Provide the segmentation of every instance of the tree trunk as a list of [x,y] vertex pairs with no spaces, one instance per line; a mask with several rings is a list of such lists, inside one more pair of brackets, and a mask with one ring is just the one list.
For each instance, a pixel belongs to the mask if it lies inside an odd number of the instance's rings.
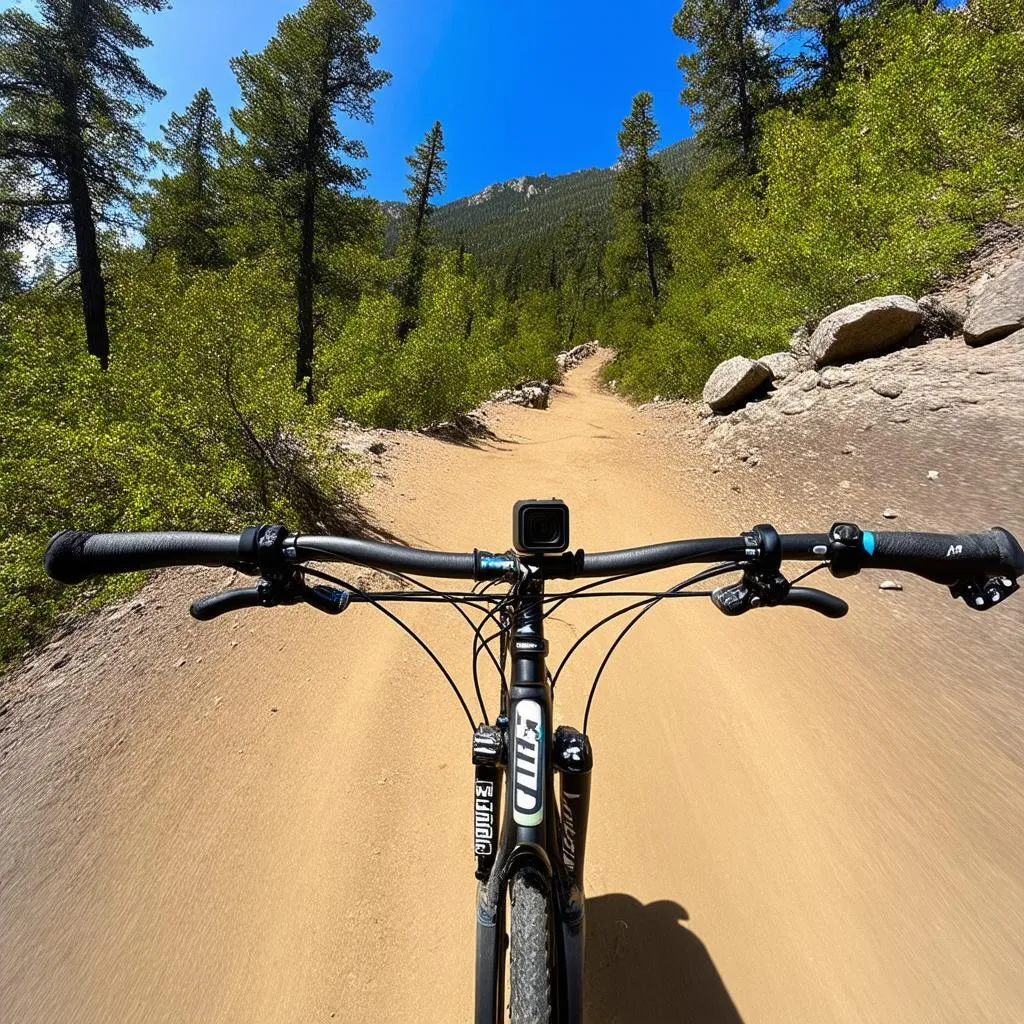
[[88,351],[100,361],[101,368],[106,372],[109,364],[109,338],[106,310],[106,293],[98,244],[91,191],[85,170],[85,150],[78,110],[79,98],[77,84],[73,78],[67,77],[61,86],[62,122],[64,150],[61,161],[67,180],[69,201],[75,238],[83,313]]
[[734,22],[734,43],[736,50],[737,97],[739,109],[741,154],[748,169],[752,167],[752,162],[754,131],[753,116],[748,89],[748,80],[746,54],[746,34],[739,0],[730,0],[730,8]]
[[437,152],[437,141],[432,133],[427,164],[423,179],[423,186],[418,198],[413,234],[414,244],[419,242],[427,212],[430,198]]
[[80,288],[88,351],[99,360],[103,370],[107,370],[109,363],[109,337],[106,310],[106,292],[98,246],[91,194],[79,154],[74,154],[71,159],[68,171],[68,194],[71,208],[79,270]]
[[645,257],[649,282],[653,297],[657,302],[660,292],[656,276],[655,257],[652,242],[651,222],[652,218],[649,204],[645,202],[641,206],[641,218],[643,226],[643,233]]
[[316,179],[313,171],[307,171],[300,220],[300,247],[296,291],[298,310],[298,339],[296,361],[296,385],[301,386],[305,380],[306,404],[313,404],[312,378],[314,347],[314,258]]
[[842,38],[843,28],[842,20],[838,8],[830,13],[826,21],[823,31],[826,67],[825,72],[826,84],[829,91],[833,91],[842,74],[843,66],[843,42]]

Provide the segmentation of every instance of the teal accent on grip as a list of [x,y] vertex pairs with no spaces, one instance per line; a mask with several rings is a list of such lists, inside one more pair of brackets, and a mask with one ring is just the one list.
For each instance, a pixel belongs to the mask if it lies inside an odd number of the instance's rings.
[[487,556],[480,559],[480,565],[482,570],[489,571],[510,572],[514,570],[515,566],[515,562],[506,556]]
[[865,552],[870,556],[874,556],[875,546],[875,536],[873,532],[865,531],[862,536],[862,544]]

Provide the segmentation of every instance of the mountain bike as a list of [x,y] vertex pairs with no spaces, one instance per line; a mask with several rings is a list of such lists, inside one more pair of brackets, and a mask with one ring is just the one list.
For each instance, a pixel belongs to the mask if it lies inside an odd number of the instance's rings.
[[[295,535],[280,525],[253,526],[239,534],[159,533],[95,534],[67,531],[53,537],[45,554],[46,569],[55,580],[73,584],[95,575],[135,572],[175,565],[229,566],[257,578],[256,585],[203,597],[192,604],[191,614],[202,621],[247,608],[305,603],[333,615],[361,602],[379,610],[408,632],[430,657],[458,697],[473,732],[473,838],[477,877],[475,1021],[480,1024],[504,1021],[506,950],[512,1024],[580,1023],[584,1015],[582,986],[585,930],[584,870],[594,755],[586,731],[595,691],[611,656],[630,629],[661,602],[686,597],[705,597],[731,617],[759,607],[798,606],[838,619],[849,611],[845,600],[798,583],[824,568],[839,579],[869,569],[905,571],[946,586],[974,610],[989,610],[1014,593],[1024,569],[1024,551],[1012,534],[1001,528],[959,535],[866,531],[850,523],[837,523],[825,534],[782,535],[765,523],[736,537],[684,540],[601,553],[569,550],[569,509],[561,502],[524,501],[514,506],[514,546],[506,552],[443,553],[348,537]],[[476,720],[454,678],[426,642],[391,609],[405,602],[449,603],[472,627],[472,676],[482,718]],[[553,694],[569,659],[602,625],[627,617],[600,664],[588,695],[582,731],[564,724],[553,730]],[[545,620],[566,601],[591,597],[629,599],[625,606],[597,621],[571,645],[554,673],[548,671]],[[386,573],[406,589],[364,590],[309,563],[341,562]],[[640,575],[692,563],[712,566],[664,590],[602,589]],[[480,686],[480,658],[489,658],[501,687],[497,715],[488,717]],[[418,575],[475,582],[472,590],[437,590],[415,579]],[[783,560],[816,563],[792,582],[781,573]],[[586,579],[592,582],[553,592],[545,588],[550,581]],[[693,588],[725,576],[734,577],[709,590]]]

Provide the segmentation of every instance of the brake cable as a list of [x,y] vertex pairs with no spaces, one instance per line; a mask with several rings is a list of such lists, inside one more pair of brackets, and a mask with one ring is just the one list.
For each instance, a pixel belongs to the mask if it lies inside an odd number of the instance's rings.
[[587,629],[571,646],[562,659],[554,675],[552,685],[557,684],[558,679],[570,658],[583,642],[598,629],[608,622],[637,608],[652,607],[664,598],[675,596],[686,597],[708,597],[710,593],[702,592],[682,593],[686,588],[714,577],[742,570],[741,563],[727,563],[704,570],[664,592],[653,594],[648,598],[612,612]]
[[429,645],[406,623],[370,594],[342,579],[313,569],[312,574],[336,584],[359,596],[362,601],[369,604],[394,622],[413,638],[432,660],[449,684],[456,696],[469,722],[471,730],[476,730],[476,724],[466,702],[453,677]]

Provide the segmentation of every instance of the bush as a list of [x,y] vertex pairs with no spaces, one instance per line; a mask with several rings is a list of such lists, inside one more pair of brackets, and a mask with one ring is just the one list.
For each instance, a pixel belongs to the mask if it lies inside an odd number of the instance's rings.
[[282,520],[299,526],[344,529],[347,522],[345,493],[360,485],[359,471],[331,450],[325,411],[307,407],[292,385],[291,327],[269,283],[276,279],[266,266],[241,264],[229,272],[182,276],[172,258],[145,267],[123,256],[112,319],[113,357],[108,374],[87,353],[75,297],[31,292],[5,305],[0,340],[0,384],[5,400],[0,412],[0,542],[7,553],[0,569],[0,662],[40,635],[62,609],[102,598],[131,584],[122,580],[97,587],[61,588],[44,575],[40,558],[50,535],[64,527],[101,531],[171,529],[235,529],[249,522]]
[[738,354],[754,357],[783,347],[795,326],[816,321],[837,307],[876,295],[925,290],[937,273],[950,271],[973,244],[977,226],[1004,213],[1024,193],[1024,77],[1007,69],[1024,67],[1024,18],[1010,0],[990,0],[962,9],[917,12],[910,8],[865,21],[835,97],[771,112],[762,120],[761,173],[756,179],[732,179],[713,164],[689,178],[671,232],[674,272],[651,329],[622,303],[603,336],[621,351],[613,372],[634,395],[696,396],[719,361]]

